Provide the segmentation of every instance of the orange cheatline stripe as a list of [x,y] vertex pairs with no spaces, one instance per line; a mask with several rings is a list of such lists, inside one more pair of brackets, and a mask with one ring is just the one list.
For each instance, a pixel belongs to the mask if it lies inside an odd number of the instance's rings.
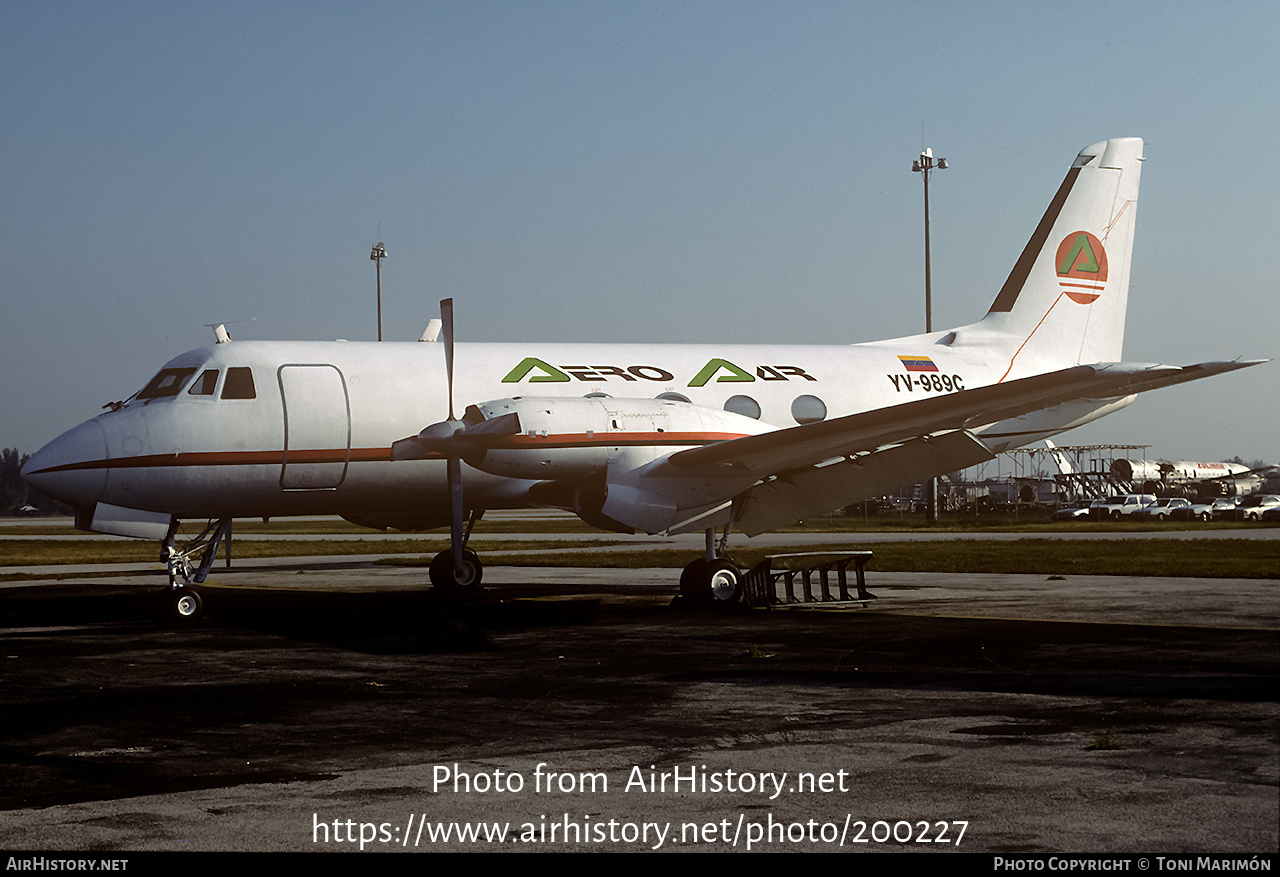
[[1039,328],[1052,310],[1061,299],[1065,293],[1061,293],[1055,299],[1037,324],[1020,345],[1011,358],[1008,367],[1005,372],[996,383],[1001,383],[1010,372],[1014,361],[1031,337]]

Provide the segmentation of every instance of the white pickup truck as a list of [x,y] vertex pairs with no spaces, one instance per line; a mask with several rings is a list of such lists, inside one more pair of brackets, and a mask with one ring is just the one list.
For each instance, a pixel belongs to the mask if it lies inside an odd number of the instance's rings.
[[1090,514],[1102,518],[1117,519],[1123,516],[1136,513],[1156,502],[1156,496],[1148,494],[1126,494],[1111,496],[1091,508]]

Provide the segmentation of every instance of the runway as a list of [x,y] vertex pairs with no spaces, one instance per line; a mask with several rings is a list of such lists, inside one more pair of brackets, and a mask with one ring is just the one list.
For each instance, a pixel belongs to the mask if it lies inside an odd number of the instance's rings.
[[1280,623],[1275,580],[872,574],[868,585],[880,598],[866,607],[707,613],[672,608],[673,571],[486,568],[484,600],[445,605],[422,591],[423,569],[379,566],[361,559],[289,559],[286,566],[253,561],[210,577],[207,621],[185,630],[159,620],[151,595],[157,574],[9,584],[1,591],[4,713],[0,831],[8,847],[56,850],[648,850],[1275,852],[1280,821]]

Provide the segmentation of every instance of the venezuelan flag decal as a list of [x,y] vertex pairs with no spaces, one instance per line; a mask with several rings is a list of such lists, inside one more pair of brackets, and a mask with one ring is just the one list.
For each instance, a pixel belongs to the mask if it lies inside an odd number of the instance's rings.
[[926,356],[898,356],[906,371],[911,372],[937,372],[938,368],[930,358]]
[[1105,286],[1108,274],[1108,264],[1105,249],[1097,237],[1087,231],[1077,231],[1067,235],[1059,245],[1056,255],[1056,273],[1064,293],[1073,301],[1079,304],[1089,304],[1099,298]]

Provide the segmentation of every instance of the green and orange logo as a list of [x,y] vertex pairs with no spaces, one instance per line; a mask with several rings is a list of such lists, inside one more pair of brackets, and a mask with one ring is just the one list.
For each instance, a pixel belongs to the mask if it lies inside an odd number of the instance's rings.
[[1089,304],[1098,299],[1103,291],[1108,275],[1108,264],[1105,249],[1099,239],[1091,233],[1081,230],[1069,234],[1061,241],[1056,253],[1056,272],[1063,291],[1073,301],[1080,304]]

